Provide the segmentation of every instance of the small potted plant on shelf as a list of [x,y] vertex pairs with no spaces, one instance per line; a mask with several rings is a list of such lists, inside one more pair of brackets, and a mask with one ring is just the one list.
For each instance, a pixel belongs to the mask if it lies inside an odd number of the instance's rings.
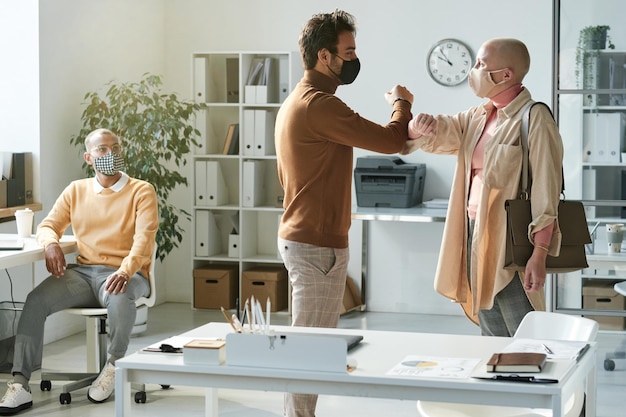
[[[599,25],[595,26],[587,26],[580,30],[576,52],[576,68],[575,72],[578,87],[587,88],[593,88],[594,84],[594,78],[592,69],[594,58],[598,56],[598,51],[605,49],[615,49],[615,45],[613,44],[609,34],[610,26],[606,25]],[[583,74],[582,86],[580,80],[581,70]]]
[[[70,143],[80,148],[83,153],[84,139],[93,129],[102,127],[112,130],[122,138],[124,156],[126,161],[125,171],[132,177],[147,181],[154,186],[158,197],[159,213],[159,227],[156,238],[157,248],[157,257],[162,261],[182,240],[182,219],[190,220],[190,214],[167,201],[171,191],[179,185],[188,185],[187,178],[181,175],[176,168],[186,165],[186,155],[190,153],[191,147],[198,144],[197,139],[201,133],[193,127],[194,114],[205,107],[201,104],[183,101],[175,93],[161,93],[162,79],[158,76],[145,73],[140,82],[123,83],[110,81],[104,97],[97,92],[88,92],[85,96],[86,106],[81,116],[82,126],[78,134],[71,137]],[[84,163],[83,168],[88,175],[93,175],[92,167]]]

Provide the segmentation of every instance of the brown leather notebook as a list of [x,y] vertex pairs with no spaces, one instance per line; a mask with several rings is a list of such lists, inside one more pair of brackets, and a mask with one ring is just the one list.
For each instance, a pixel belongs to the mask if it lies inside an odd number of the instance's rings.
[[544,353],[524,352],[509,352],[507,353],[494,353],[486,364],[486,368],[487,372],[509,372],[514,373],[535,372],[541,372],[548,356]]

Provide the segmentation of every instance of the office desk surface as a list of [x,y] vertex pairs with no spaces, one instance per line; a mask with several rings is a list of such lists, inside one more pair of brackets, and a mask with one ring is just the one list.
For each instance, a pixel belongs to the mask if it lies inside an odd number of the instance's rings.
[[[36,243],[34,236],[27,238],[18,238],[16,234],[0,234],[0,240],[13,240],[15,239],[24,241],[25,244],[23,250],[14,250],[0,251],[0,268],[7,268],[32,263],[44,259],[44,252],[43,247]],[[75,239],[73,236],[63,236],[60,243],[63,252],[67,254],[78,251]]]
[[[358,368],[350,373],[316,372],[252,367],[184,365],[182,355],[151,353],[135,353],[117,361],[115,406],[117,417],[130,416],[130,382],[199,386],[207,387],[205,415],[217,416],[217,388],[246,389],[266,391],[311,393],[410,400],[426,399],[432,401],[472,403],[547,408],[551,408],[556,416],[562,415],[563,403],[579,384],[587,380],[587,417],[595,417],[595,342],[572,370],[560,383],[540,384],[483,380],[473,378],[459,379],[435,378],[406,378],[387,376],[387,372],[408,355],[432,356],[454,358],[476,358],[484,361],[511,342],[510,338],[339,329],[319,329],[299,328],[298,331],[331,333],[336,332],[364,335],[364,341],[347,355],[358,362]],[[181,335],[187,337],[223,337],[232,330],[226,323],[210,323]],[[277,331],[291,329],[283,326],[273,326]]]
[[443,208],[429,208],[420,206],[409,208],[362,207],[352,207],[352,218],[356,220],[381,221],[414,222],[444,222],[447,214],[447,209]]

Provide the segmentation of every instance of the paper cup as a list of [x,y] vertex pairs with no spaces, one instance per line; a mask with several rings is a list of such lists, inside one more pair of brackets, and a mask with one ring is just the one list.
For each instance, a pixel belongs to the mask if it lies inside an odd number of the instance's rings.
[[18,237],[22,238],[26,238],[32,235],[33,226],[34,212],[27,208],[26,209],[16,210],[15,215],[17,226],[17,231]]

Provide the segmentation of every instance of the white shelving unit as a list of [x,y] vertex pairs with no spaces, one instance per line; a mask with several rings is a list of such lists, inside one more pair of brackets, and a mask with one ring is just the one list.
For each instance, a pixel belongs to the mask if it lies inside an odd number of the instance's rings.
[[[193,152],[194,173],[193,177],[194,197],[192,213],[194,246],[192,261],[194,269],[213,264],[238,265],[240,296],[242,272],[258,266],[271,266],[282,265],[276,242],[278,225],[282,211],[282,189],[278,181],[274,143],[274,121],[281,103],[302,76],[300,56],[294,52],[264,52],[219,51],[192,54],[194,100],[204,103],[207,108],[197,115],[196,126],[201,133],[200,145]],[[231,154],[224,154],[227,133],[231,124],[238,124],[238,145]],[[248,82],[258,66],[258,75],[264,79],[252,80],[253,86]]]
[[[579,32],[586,26],[605,25],[615,26],[612,16],[619,10],[603,10],[606,5],[588,0],[555,0],[555,31],[554,62],[558,64],[554,79],[554,109],[564,144],[565,198],[583,200],[590,229],[597,228],[594,234],[594,243],[588,254],[589,268],[579,272],[558,275],[553,283],[551,304],[554,311],[591,315],[599,319],[601,330],[624,330],[624,297],[614,294],[611,283],[626,279],[626,250],[620,254],[608,255],[605,228],[606,223],[626,223],[626,159],[622,155],[626,149],[625,137],[626,115],[626,49],[581,50],[577,48]],[[618,48],[626,48],[626,39],[611,38]],[[580,12],[593,8],[595,13]]]

